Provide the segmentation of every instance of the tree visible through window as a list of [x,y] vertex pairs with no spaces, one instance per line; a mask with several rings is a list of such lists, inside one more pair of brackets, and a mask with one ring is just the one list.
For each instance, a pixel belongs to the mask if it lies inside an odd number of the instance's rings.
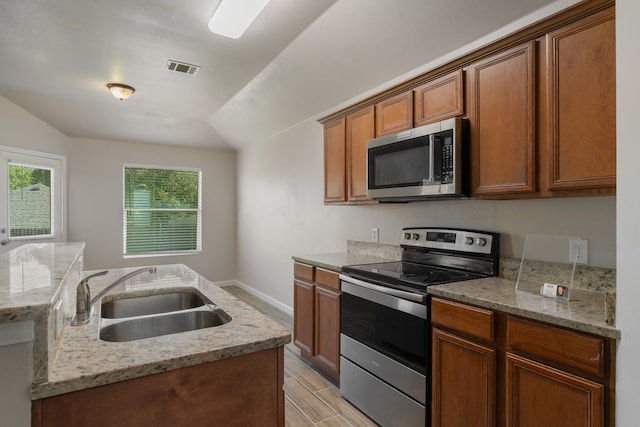
[[201,251],[201,170],[155,168],[132,166],[125,166],[124,171],[124,254],[129,256],[155,254],[169,254]]
[[22,237],[52,236],[52,193],[51,189],[52,169],[19,164],[9,163],[9,237]]

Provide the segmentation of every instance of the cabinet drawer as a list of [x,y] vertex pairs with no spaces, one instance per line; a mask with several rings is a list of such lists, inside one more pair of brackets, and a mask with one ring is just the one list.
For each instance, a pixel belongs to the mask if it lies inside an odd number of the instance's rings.
[[296,262],[294,265],[294,277],[311,282],[315,281],[314,280],[314,267],[312,266]]
[[315,283],[333,289],[340,292],[339,276],[337,273],[323,269],[317,268],[316,273]]
[[554,362],[563,366],[575,368],[583,372],[603,377],[605,372],[605,345],[603,339],[582,334],[578,332],[563,329],[548,325],[531,322],[509,316],[507,328],[507,344],[512,351],[524,353],[541,358],[545,361]]
[[491,311],[433,297],[431,305],[431,313],[432,323],[448,329],[452,330],[487,341],[493,341],[494,337],[494,313]]

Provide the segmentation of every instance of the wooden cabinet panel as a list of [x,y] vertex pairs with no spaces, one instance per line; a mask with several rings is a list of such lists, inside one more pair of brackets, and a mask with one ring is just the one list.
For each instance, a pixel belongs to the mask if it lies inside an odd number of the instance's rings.
[[[300,263],[294,263],[294,344],[301,349],[301,356],[308,360],[337,383],[339,383],[340,345],[340,307],[341,297],[339,275],[335,272]],[[307,280],[316,280],[313,283]]]
[[342,202],[346,201],[346,154],[345,125],[345,118],[341,118],[325,123],[324,128],[324,202]]
[[303,350],[313,354],[314,352],[315,327],[314,323],[315,295],[313,283],[305,282],[294,278],[294,344]]
[[315,278],[316,283],[335,290],[340,292],[340,285],[339,276],[337,273],[319,268],[316,268],[316,280]]
[[415,106],[414,111],[414,125],[416,127],[464,114],[463,71],[458,70],[436,79],[430,81],[414,89]]
[[413,128],[413,92],[409,91],[395,96],[380,102],[375,105],[375,123],[376,127],[375,136],[377,137]]
[[507,353],[506,358],[506,379],[507,387],[506,400],[507,426],[514,427],[567,426],[602,427],[604,423],[604,386],[582,378],[544,365],[513,354]]
[[370,106],[347,116],[346,121],[347,166],[348,196],[348,201],[359,201],[368,200],[366,194],[366,184],[367,180],[366,171],[366,142],[374,137],[374,107]]
[[605,344],[602,338],[588,336],[584,334],[564,329],[516,318],[509,317],[507,328],[507,345],[513,351],[533,355],[544,360],[558,364],[564,368],[576,370],[583,373],[603,377],[605,372]]
[[328,369],[327,373],[338,382],[339,380],[339,370],[340,348],[339,344],[340,326],[340,293],[320,286],[316,286],[315,305],[315,315],[316,329],[315,338],[316,359]]
[[496,350],[483,346],[434,328],[433,333],[432,388],[432,425],[436,427],[473,425],[491,427],[495,426],[496,372]]
[[103,426],[156,426],[160,427],[222,425],[231,427],[258,426],[284,427],[283,362],[283,348],[272,349],[115,383],[34,401],[33,406],[32,427]]
[[547,90],[549,97],[548,104],[549,141],[548,156],[549,166],[549,190],[595,188],[615,188],[616,177],[615,40],[615,14],[614,7],[552,32],[546,38],[548,71]]
[[433,298],[431,306],[431,318],[433,324],[449,329],[477,338],[487,341],[492,341],[494,336],[494,313],[491,311],[437,298]]
[[535,178],[536,174],[535,161],[535,93],[534,72],[535,68],[534,41],[500,53],[472,65],[468,71],[469,85],[469,109],[472,176],[471,191],[474,196],[522,193],[531,193],[536,191]]
[[314,268],[313,266],[297,262],[294,262],[294,278],[301,279],[310,282],[314,282]]

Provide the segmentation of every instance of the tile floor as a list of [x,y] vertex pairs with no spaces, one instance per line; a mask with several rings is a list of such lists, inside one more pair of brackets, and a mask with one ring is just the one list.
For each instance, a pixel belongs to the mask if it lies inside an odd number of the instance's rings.
[[[285,423],[287,427],[373,427],[378,426],[346,401],[340,397],[339,390],[328,380],[301,360],[296,347],[289,343],[285,348],[285,376],[284,380],[285,400]],[[267,315],[279,321],[292,331],[292,320],[290,316],[239,287],[231,285],[222,287],[228,292]]]

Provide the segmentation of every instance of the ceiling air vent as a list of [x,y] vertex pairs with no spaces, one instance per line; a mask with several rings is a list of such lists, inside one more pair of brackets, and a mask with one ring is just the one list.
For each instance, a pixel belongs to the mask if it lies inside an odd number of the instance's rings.
[[168,60],[166,66],[169,71],[185,74],[194,75],[200,70],[200,66],[181,62],[173,60]]

